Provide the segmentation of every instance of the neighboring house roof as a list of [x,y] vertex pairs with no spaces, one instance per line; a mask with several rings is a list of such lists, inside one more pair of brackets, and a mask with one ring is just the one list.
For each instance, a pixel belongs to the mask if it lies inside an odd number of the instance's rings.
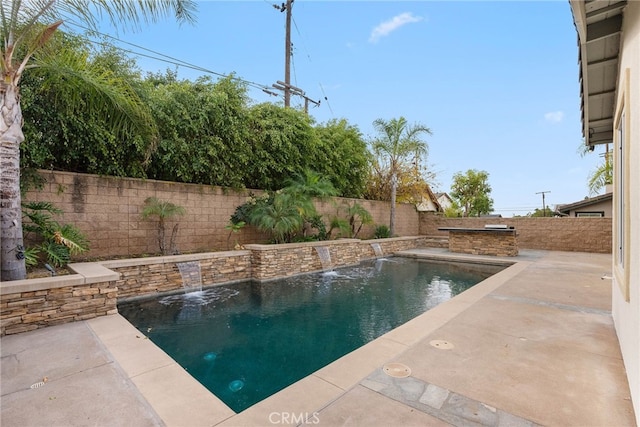
[[439,193],[435,193],[437,200],[441,200],[443,198],[447,199],[450,203],[453,203],[453,201],[449,195],[445,192],[437,192]]
[[568,215],[571,211],[579,209],[583,209],[592,205],[598,204],[607,201],[612,200],[613,193],[608,193],[601,195],[590,198],[587,198],[578,202],[571,203],[571,204],[559,205],[555,208],[558,213]]
[[615,108],[616,87],[618,80],[620,37],[622,26],[622,12],[628,0],[570,0],[570,4],[576,29],[578,33],[581,101],[583,135],[586,144],[591,147],[598,144],[613,143],[613,113]]
[[[416,204],[416,209],[419,211],[431,211],[442,212],[443,209],[438,200],[438,199],[429,186],[427,184],[426,189],[426,198],[423,193],[421,202]],[[428,205],[431,204],[431,206]]]

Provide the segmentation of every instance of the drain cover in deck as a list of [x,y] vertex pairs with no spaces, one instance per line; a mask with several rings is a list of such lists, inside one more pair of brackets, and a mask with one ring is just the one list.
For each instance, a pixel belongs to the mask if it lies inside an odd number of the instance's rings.
[[383,370],[386,374],[392,377],[399,378],[403,378],[407,377],[411,375],[411,369],[404,364],[393,362],[395,363],[389,363],[383,366]]
[[431,342],[430,340],[430,345],[436,348],[444,350],[448,350],[454,348],[453,344],[445,340],[432,340]]

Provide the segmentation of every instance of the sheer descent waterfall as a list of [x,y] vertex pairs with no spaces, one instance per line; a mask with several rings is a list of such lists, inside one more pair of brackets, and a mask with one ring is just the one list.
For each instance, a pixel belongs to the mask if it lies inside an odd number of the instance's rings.
[[322,269],[325,270],[330,270],[332,267],[332,263],[329,248],[325,246],[317,246],[315,247],[314,247],[320,259],[322,265]]
[[379,243],[372,243],[370,244],[374,251],[376,257],[381,257],[383,256],[383,252],[381,247]]
[[198,261],[191,261],[185,262],[176,263],[181,274],[183,282],[183,287],[186,293],[200,291],[202,290],[202,284],[200,262]]

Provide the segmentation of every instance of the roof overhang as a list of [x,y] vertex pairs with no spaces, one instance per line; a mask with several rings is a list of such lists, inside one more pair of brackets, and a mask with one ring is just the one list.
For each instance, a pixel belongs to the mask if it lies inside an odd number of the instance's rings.
[[568,214],[572,210],[612,200],[613,194],[610,192],[605,194],[586,199],[576,202],[570,204],[560,205],[556,206],[556,211],[562,214]]
[[569,0],[578,36],[579,58],[579,72],[583,134],[586,144],[590,147],[600,144],[612,143],[613,139],[615,102],[619,68],[619,55],[621,44],[621,36],[623,12],[628,0]]

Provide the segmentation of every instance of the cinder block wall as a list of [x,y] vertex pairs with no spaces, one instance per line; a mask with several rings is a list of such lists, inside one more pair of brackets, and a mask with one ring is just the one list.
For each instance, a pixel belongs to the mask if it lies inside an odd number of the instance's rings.
[[[236,207],[247,201],[251,192],[259,195],[259,190],[236,190],[213,186],[113,177],[52,171],[39,171],[46,181],[42,189],[28,191],[24,201],[49,201],[64,212],[55,219],[62,223],[71,223],[78,227],[90,240],[90,251],[73,258],[77,260],[118,257],[131,257],[146,254],[158,254],[157,223],[151,220],[142,220],[141,216],[145,199],[153,197],[184,207],[187,213],[178,219],[177,249],[183,253],[216,251],[232,249],[236,241],[242,244],[267,242],[268,236],[252,227],[246,227],[230,236],[230,231],[225,228]],[[396,235],[403,236],[417,235],[419,230],[418,213],[412,205],[400,204],[397,208]],[[358,237],[363,238],[371,237],[377,224],[389,224],[389,202],[358,200],[372,214],[375,224],[364,227]],[[318,201],[319,212],[328,216],[336,214],[336,204],[356,200],[335,198],[331,201]],[[166,228],[168,245],[171,231],[176,221],[167,221]]]
[[606,218],[476,218],[447,218],[437,215],[421,212],[420,217],[419,235],[436,236],[446,236],[449,232],[437,230],[442,227],[483,228],[487,224],[505,224],[516,228],[517,234],[517,244],[520,249],[533,249],[580,252],[611,253],[612,247],[612,218]]

